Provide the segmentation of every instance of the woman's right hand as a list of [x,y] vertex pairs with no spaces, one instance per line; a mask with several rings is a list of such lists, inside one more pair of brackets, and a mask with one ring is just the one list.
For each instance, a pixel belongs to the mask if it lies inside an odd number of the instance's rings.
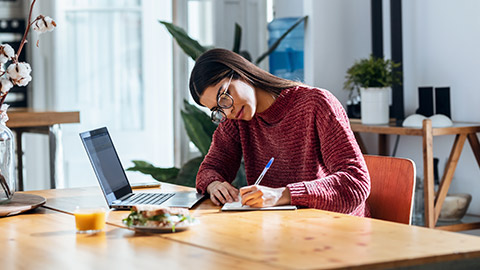
[[228,201],[230,203],[234,201],[238,201],[238,197],[239,191],[229,183],[227,182],[214,181],[207,186],[207,191],[210,195],[210,198],[212,202],[216,205],[224,204]]

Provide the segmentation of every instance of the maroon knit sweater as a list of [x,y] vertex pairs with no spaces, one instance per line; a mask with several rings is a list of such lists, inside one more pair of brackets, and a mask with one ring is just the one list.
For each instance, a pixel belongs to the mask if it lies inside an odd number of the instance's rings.
[[355,139],[345,112],[339,101],[328,90],[299,86],[294,88],[283,90],[274,103],[264,112],[258,113],[249,121],[230,119],[219,125],[214,134],[212,144],[197,174],[196,185],[198,191],[204,195],[209,184],[215,180],[232,182],[240,165],[243,154],[248,185],[253,184],[272,156],[275,160],[260,184],[273,188],[288,187],[291,194],[291,204],[360,216],[370,216],[365,202],[370,192],[370,179],[363,156]]

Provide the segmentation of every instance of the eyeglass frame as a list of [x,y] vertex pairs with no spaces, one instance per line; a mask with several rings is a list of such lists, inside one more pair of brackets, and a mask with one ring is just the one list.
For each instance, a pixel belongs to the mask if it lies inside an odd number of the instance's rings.
[[[226,121],[227,117],[226,113],[222,110],[224,109],[228,109],[232,107],[233,107],[234,102],[234,98],[229,94],[227,92],[231,83],[234,74],[232,74],[227,84],[223,93],[219,94],[217,98],[217,106],[213,107],[211,110],[211,119],[213,123],[219,124],[225,121]],[[231,100],[231,104],[227,106],[223,106],[219,104],[220,99],[221,101],[222,96],[223,96]],[[214,115],[219,112],[222,116],[223,117],[219,120],[218,121]]]

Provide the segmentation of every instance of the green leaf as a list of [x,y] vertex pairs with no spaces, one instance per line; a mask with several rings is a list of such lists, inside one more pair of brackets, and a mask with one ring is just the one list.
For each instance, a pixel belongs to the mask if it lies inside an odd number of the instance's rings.
[[246,59],[251,62],[252,60],[252,58],[249,52],[245,50],[242,51],[241,50],[239,54]]
[[182,166],[175,182],[175,184],[184,186],[195,187],[196,185],[196,176],[198,172],[200,166],[204,158],[203,155],[202,157],[198,157],[190,160],[185,164]]
[[[210,142],[217,125],[212,122],[210,116],[208,115],[203,111],[194,105],[190,104],[187,100],[184,100],[184,105],[185,111],[183,112],[189,115],[193,118],[196,119],[201,126],[206,135],[210,138]],[[189,136],[193,143],[193,137],[190,137],[190,133]]]
[[242,30],[241,26],[237,23],[235,23],[234,43],[234,46],[232,50],[233,52],[238,53],[240,52],[241,40]]
[[284,38],[297,26],[308,18],[308,16],[304,16],[304,17],[298,19],[290,28],[286,30],[286,32],[279,37],[266,52],[261,55],[255,62],[256,66],[257,65],[261,62],[276,49]]
[[395,63],[392,61],[370,55],[369,58],[356,61],[347,71],[346,80],[344,84],[344,89],[351,90],[360,87],[387,87],[401,83],[401,73],[398,68],[401,63]]
[[200,109],[196,106],[192,104],[188,103],[188,101],[184,99],[184,104],[185,112],[193,115],[201,122],[204,129],[208,134],[213,134],[217,126],[212,121],[209,115]]
[[201,54],[208,49],[199,44],[199,42],[193,39],[187,34],[185,30],[171,23],[159,20],[159,22],[163,24],[167,29],[175,40],[176,40],[178,44],[186,54],[190,56],[195,61]]
[[208,152],[212,139],[210,135],[206,133],[201,124],[195,116],[191,114],[181,111],[181,115],[184,122],[185,128],[190,139],[200,151],[204,156]]
[[137,171],[145,174],[149,174],[155,179],[159,181],[165,182],[169,180],[174,179],[176,178],[180,170],[179,169],[174,167],[168,168],[161,168],[153,166],[152,164],[145,161],[135,160],[133,160],[134,166],[126,169],[128,170],[126,171]]

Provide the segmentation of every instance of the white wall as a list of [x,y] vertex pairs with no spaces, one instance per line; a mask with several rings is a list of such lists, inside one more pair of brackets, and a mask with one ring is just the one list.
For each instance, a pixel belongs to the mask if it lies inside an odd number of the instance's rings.
[[[222,1],[215,1],[215,12],[214,23],[215,27],[214,32],[214,43],[216,47],[231,49],[233,48],[235,23],[238,23],[242,28],[241,50],[246,50],[250,53],[253,60],[256,59],[268,49],[267,36],[266,7],[266,1],[252,0],[224,0]],[[268,61],[264,61],[258,66],[265,68]]]
[[273,0],[273,8],[274,16],[275,18],[296,17],[300,17],[304,15],[303,1],[280,0],[279,0]]
[[[421,1],[403,0],[403,10],[404,97],[405,111],[407,116],[413,113],[418,106],[417,91],[418,86],[451,86],[452,120],[480,122],[480,77],[476,74],[479,70],[476,66],[480,59],[480,18],[477,13],[480,8],[480,1],[472,0],[455,1],[451,0],[425,0]],[[328,89],[345,105],[348,93],[342,89],[346,70],[356,59],[367,57],[371,51],[370,0],[344,0],[340,1],[318,0],[303,0],[304,11],[309,17],[306,27],[305,64],[305,78],[307,84]],[[467,142],[461,155],[451,187],[450,192],[467,192],[472,194],[473,199],[469,209],[470,214],[480,214],[480,169]],[[421,138],[416,136],[402,136],[396,156],[411,157],[417,165],[417,175],[423,176],[422,143]],[[440,159],[439,171],[442,175],[454,138],[453,136],[434,137],[434,155]],[[384,0],[384,50],[386,57],[390,56],[389,1]],[[367,146],[373,154],[376,150],[376,136],[364,134]],[[394,141],[393,135],[389,140],[392,149]]]
[[[418,106],[417,90],[418,86],[451,86],[451,99],[452,117],[454,121],[463,121],[480,122],[480,78],[477,65],[480,59],[480,18],[478,14],[480,7],[480,2],[475,0],[456,1],[452,0],[429,0],[417,1],[409,0],[403,2],[404,51],[405,109],[407,115],[412,114]],[[480,170],[474,157],[468,142],[466,142],[449,192],[466,192],[472,194],[473,199],[469,209],[469,213],[480,214]],[[439,158],[439,171],[442,175],[454,139],[453,136],[434,137],[434,155]],[[422,142],[420,138],[410,137],[402,137],[398,153],[402,156],[411,156],[415,152],[415,161],[418,165],[422,163],[420,147]],[[417,166],[417,173],[423,176],[423,166]]]
[[307,84],[318,87],[328,89],[343,102],[346,102],[349,93],[343,89],[343,85],[345,73],[348,68],[355,60],[369,55],[371,50],[370,29],[370,15],[369,0],[348,0],[339,1],[317,0],[304,0],[304,13],[309,16],[306,26],[305,33],[305,80]]

